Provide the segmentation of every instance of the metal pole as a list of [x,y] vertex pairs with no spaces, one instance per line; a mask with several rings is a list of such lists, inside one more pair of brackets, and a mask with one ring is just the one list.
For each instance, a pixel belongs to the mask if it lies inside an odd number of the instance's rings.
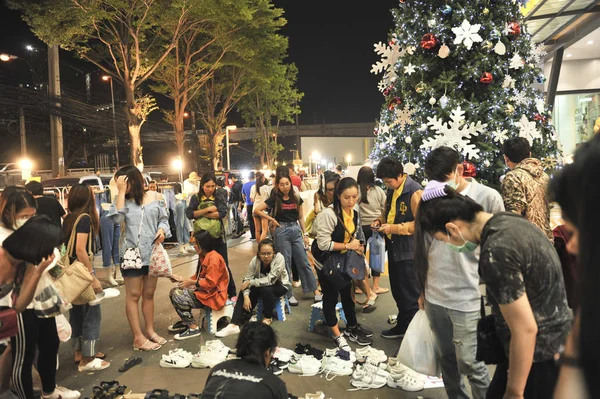
[[230,165],[230,160],[229,141],[229,128],[226,127],[226,143],[227,161],[227,171],[229,171],[231,170]]
[[25,118],[23,108],[19,108],[19,120],[20,136],[21,150],[21,154],[22,158],[27,158],[26,135]]
[[112,105],[113,133],[114,147],[115,151],[116,169],[120,168],[119,167],[119,163],[118,143],[116,126],[115,103],[114,99],[113,80],[111,76],[110,81],[111,99]]

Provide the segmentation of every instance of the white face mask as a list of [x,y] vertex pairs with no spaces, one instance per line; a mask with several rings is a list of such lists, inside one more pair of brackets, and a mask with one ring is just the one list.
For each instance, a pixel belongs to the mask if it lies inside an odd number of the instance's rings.
[[458,177],[458,165],[457,167],[454,173],[455,173],[455,175],[454,179],[447,182],[446,185],[455,190],[458,188],[459,184],[459,183],[456,182],[456,178]]
[[28,220],[29,219],[20,218],[15,221],[15,230],[23,226]]

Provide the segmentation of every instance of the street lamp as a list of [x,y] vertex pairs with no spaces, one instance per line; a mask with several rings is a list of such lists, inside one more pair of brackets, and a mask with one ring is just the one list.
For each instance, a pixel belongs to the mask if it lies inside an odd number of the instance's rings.
[[231,170],[230,161],[229,139],[229,132],[237,130],[237,126],[233,125],[231,125],[226,127],[226,142],[227,162],[227,170],[229,171]]
[[351,166],[352,159],[352,155],[351,154],[347,154],[346,157],[346,161],[349,167],[350,166]]
[[113,81],[112,76],[105,75],[101,77],[103,81],[110,81],[111,99],[112,106],[113,126],[113,135],[115,154],[116,165],[116,169],[120,168],[119,167],[119,163],[118,144],[117,137],[116,122],[115,107],[114,96]]
[[183,168],[183,162],[180,156],[177,156],[172,162],[172,167],[178,171],[179,178],[181,183],[183,184],[183,176],[182,172]]
[[314,151],[312,154],[312,161],[315,162],[315,174],[317,174],[318,170],[318,164],[321,158],[321,157],[318,151]]

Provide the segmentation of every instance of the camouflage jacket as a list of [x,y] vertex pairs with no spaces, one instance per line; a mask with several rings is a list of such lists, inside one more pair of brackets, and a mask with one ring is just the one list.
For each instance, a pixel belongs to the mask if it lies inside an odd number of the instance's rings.
[[515,166],[515,168],[506,174],[501,186],[501,192],[506,210],[523,216],[538,227],[553,241],[553,235],[550,225],[550,209],[548,199],[546,195],[549,177],[544,171],[539,160],[532,158],[527,158]]

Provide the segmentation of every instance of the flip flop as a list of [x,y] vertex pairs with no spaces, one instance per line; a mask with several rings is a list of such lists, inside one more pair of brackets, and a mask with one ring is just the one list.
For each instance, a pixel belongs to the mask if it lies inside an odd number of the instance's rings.
[[161,348],[161,345],[154,342],[148,339],[140,346],[136,346],[134,343],[133,347],[134,351],[155,351]]
[[376,300],[368,300],[367,304],[363,307],[363,313],[370,313],[376,310],[375,301]]
[[160,345],[164,345],[168,342],[167,341],[165,338],[161,337],[156,333],[155,333],[148,339],[153,342]]
[[142,358],[138,357],[132,357],[128,359],[127,360],[123,366],[117,371],[121,372],[125,372],[134,367],[142,363]]

